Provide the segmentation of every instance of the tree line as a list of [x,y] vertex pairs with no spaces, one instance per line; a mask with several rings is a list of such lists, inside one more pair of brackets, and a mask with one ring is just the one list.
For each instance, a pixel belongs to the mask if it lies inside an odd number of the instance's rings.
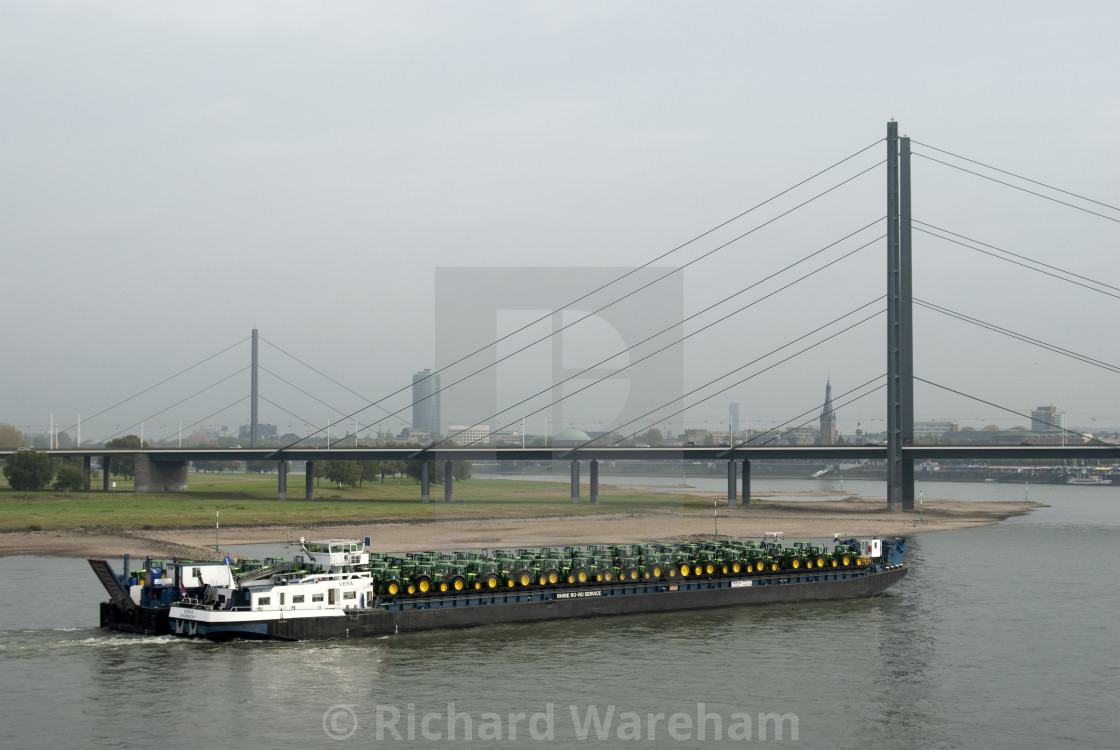
[[[421,480],[423,460],[415,459],[408,460],[347,460],[315,461],[316,480],[323,479],[342,486],[361,487],[367,481],[379,481],[384,484],[386,477],[404,476],[417,482]],[[473,461],[467,460],[454,460],[452,464],[452,476],[454,481],[462,481],[472,479]],[[444,480],[443,462],[432,461],[429,468],[429,481],[433,484],[442,484]]]
[[52,458],[47,454],[33,449],[18,451],[7,458],[4,463],[3,473],[10,487],[15,490],[27,492],[40,490],[49,485],[58,490],[66,492],[73,490],[81,490],[85,488],[85,472],[78,467],[63,464],[62,459]]
[[[85,489],[85,474],[81,468],[63,464],[62,459],[51,458],[48,454],[31,449],[17,451],[6,460],[3,472],[11,488],[20,491],[38,491],[48,486],[65,491]],[[321,479],[340,486],[362,487],[366,481],[384,483],[387,477],[408,477],[417,482],[421,481],[423,460],[417,459],[369,460],[321,460],[314,460],[317,485]],[[243,463],[248,471],[277,471],[278,461],[197,460],[193,462],[196,471],[207,472],[239,471]],[[128,479],[135,477],[135,461],[133,456],[112,456],[109,463],[109,473]],[[108,449],[133,450],[149,449],[151,445],[134,434],[108,441],[104,447]],[[463,481],[472,478],[473,460],[454,460],[452,464],[452,476],[455,481]],[[432,461],[430,467],[429,479],[432,484],[442,484],[445,476],[442,462]],[[420,448],[420,445],[391,445],[390,447]]]

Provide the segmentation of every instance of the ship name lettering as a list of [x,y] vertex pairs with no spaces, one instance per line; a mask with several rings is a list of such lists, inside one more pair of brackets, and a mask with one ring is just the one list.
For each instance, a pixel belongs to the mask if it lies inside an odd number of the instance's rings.
[[566,592],[560,592],[555,595],[555,599],[569,599],[593,597],[597,597],[602,596],[602,590],[592,590],[590,591]]

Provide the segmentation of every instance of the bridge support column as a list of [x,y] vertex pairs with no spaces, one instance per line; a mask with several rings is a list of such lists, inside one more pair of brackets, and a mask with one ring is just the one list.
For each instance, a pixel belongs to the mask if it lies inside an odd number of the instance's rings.
[[580,496],[580,472],[579,461],[572,460],[571,465],[571,500],[573,504],[578,504]]
[[450,460],[446,460],[444,470],[444,502],[452,502],[453,498],[453,462]]
[[421,468],[421,499],[422,503],[428,503],[430,499],[429,462],[427,459],[422,459]]
[[314,500],[314,461],[309,460],[305,462],[305,500]]
[[903,446],[913,444],[913,363],[911,239],[910,138],[898,138],[898,122],[890,121],[887,128],[887,217],[888,221],[887,252],[887,503],[889,510],[910,510],[914,509],[913,466],[902,454]]
[[[901,441],[903,446],[912,446],[914,441],[913,363],[912,262],[911,185],[911,151],[910,137],[900,137],[899,199],[900,203],[900,287],[901,315],[900,319],[902,352],[899,395],[901,406]],[[914,478],[914,460],[905,458],[901,460],[902,504],[904,510],[913,510],[915,497]]]
[[278,500],[286,500],[287,490],[287,462],[283,460],[278,462]]
[[92,460],[92,456],[87,455],[83,459],[84,491],[91,491]]
[[737,503],[737,479],[736,462],[733,458],[728,460],[727,471],[727,493],[728,507],[735,507]]
[[188,488],[188,462],[184,461],[170,462],[155,462],[146,453],[137,453],[135,457],[134,491],[138,493],[155,493],[186,492]]
[[750,464],[750,460],[743,460],[742,465],[742,502],[743,506],[749,506],[751,489]]
[[103,491],[108,492],[110,489],[110,476],[111,458],[108,456],[101,456],[102,474],[102,487]]
[[598,476],[599,470],[599,460],[590,460],[590,502],[593,506],[598,504],[599,494]]

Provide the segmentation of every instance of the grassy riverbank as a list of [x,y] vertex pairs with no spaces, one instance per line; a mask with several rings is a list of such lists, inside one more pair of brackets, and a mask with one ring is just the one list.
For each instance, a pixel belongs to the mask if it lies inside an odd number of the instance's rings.
[[[568,483],[483,479],[455,483],[455,502],[443,503],[443,487],[433,485],[432,503],[420,503],[418,485],[408,480],[369,484],[361,488],[318,487],[315,501],[304,501],[302,477],[290,477],[291,501],[276,500],[276,475],[191,475],[188,494],[134,494],[128,484],[118,481],[116,492],[16,492],[0,484],[0,555],[25,555],[118,557],[123,554],[205,559],[213,555],[215,508],[221,509],[221,545],[282,542],[299,536],[355,538],[371,535],[380,551],[479,548],[675,540],[712,536],[716,530],[712,512],[713,492],[679,493],[651,487],[601,486],[600,504],[591,506],[584,485],[581,504],[571,504]],[[738,538],[760,538],[765,531],[782,530],[792,539],[828,538],[839,532],[862,536],[950,530],[988,524],[1038,508],[1036,503],[1002,503],[925,499],[924,514],[888,512],[881,497],[809,502],[772,497],[761,502],[756,495],[750,506],[731,509],[720,503],[718,532]]]
[[419,485],[408,479],[365,484],[362,488],[342,488],[320,485],[312,501],[304,500],[303,476],[290,476],[288,501],[277,500],[277,476],[252,474],[190,474],[190,492],[178,494],[135,494],[129,482],[117,481],[117,490],[66,493],[50,490],[29,493],[27,497],[0,482],[0,531],[64,530],[82,528],[164,529],[213,527],[216,509],[220,509],[222,526],[274,525],[312,525],[380,520],[416,520],[525,517],[605,513],[647,512],[661,510],[710,511],[711,499],[695,495],[636,492],[632,489],[600,485],[600,505],[588,503],[589,487],[583,486],[580,505],[572,505],[568,483],[483,479],[455,483],[453,503],[443,503],[443,485],[432,485],[432,503],[421,504]]

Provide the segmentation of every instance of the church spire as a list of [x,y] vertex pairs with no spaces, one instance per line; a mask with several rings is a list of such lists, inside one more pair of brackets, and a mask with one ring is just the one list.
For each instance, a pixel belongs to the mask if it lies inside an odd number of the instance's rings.
[[836,444],[838,434],[837,431],[834,409],[832,404],[830,376],[826,381],[825,399],[820,418],[819,439],[819,445],[832,445]]

